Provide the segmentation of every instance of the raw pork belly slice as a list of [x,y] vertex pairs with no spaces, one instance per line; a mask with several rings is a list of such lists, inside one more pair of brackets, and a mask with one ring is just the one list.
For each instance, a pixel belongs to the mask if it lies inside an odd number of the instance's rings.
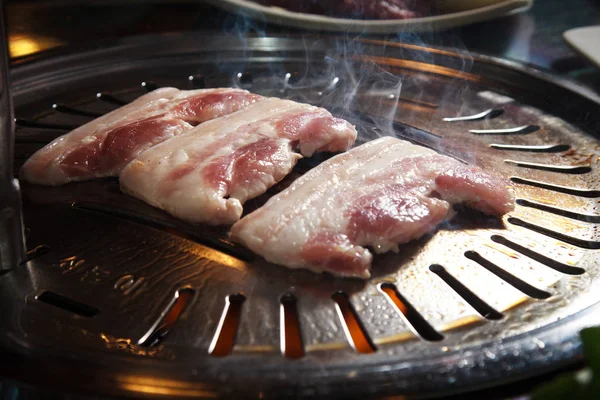
[[340,151],[348,149],[354,142],[357,134],[355,128],[346,121],[335,118],[324,109],[287,100],[271,98],[252,105],[241,111],[205,123],[182,135],[173,138],[146,151],[124,168],[120,176],[121,190],[185,220],[215,224],[231,224],[239,219],[243,211],[242,205],[245,201],[261,194],[288,174],[301,156],[292,150],[296,146],[304,156],[309,156],[318,151]]
[[326,271],[338,276],[368,278],[373,254],[364,247],[369,246],[379,253],[397,249],[397,245],[417,238],[431,231],[442,221],[452,215],[451,203],[464,203],[491,215],[503,215],[513,209],[513,199],[506,182],[488,174],[476,167],[464,165],[453,159],[439,154],[429,149],[390,137],[385,137],[367,143],[330,159],[301,177],[285,190],[270,199],[265,205],[233,225],[231,233],[234,240],[242,243],[271,262],[293,268],[306,268],[316,272]]
[[173,88],[162,88],[140,97],[131,103],[94,120],[58,138],[34,154],[23,166],[20,173],[21,178],[32,183],[48,185],[59,185],[74,181],[79,181],[108,176],[117,176],[122,168],[143,151],[167,139],[192,129],[192,125],[216,118],[243,108],[263,98],[243,90],[226,88],[183,91]]

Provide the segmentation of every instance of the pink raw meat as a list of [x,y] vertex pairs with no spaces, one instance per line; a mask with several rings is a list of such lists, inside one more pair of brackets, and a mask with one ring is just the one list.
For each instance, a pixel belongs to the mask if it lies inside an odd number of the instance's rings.
[[338,276],[369,278],[372,255],[367,246],[379,253],[398,250],[398,245],[415,239],[431,231],[452,214],[451,204],[463,203],[486,213],[501,216],[514,208],[512,194],[505,181],[488,174],[476,167],[465,165],[449,157],[441,155],[432,150],[390,137],[385,137],[370,142],[332,158],[305,174],[284,191],[273,197],[262,207],[234,224],[231,231],[233,239],[242,243],[271,262],[293,268],[306,268],[316,272],[328,272]]

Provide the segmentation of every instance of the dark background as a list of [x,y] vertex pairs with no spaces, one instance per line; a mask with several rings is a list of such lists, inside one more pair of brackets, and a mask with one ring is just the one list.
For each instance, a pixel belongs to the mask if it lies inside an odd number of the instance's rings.
[[[107,39],[133,35],[161,32],[195,31],[226,31],[232,33],[241,26],[250,34],[302,35],[303,31],[264,24],[259,21],[243,21],[239,17],[204,4],[199,0],[143,1],[139,0],[121,1],[84,0],[74,1],[9,1],[5,0],[8,24],[11,55],[16,60],[28,54],[50,48],[69,44],[84,43],[98,44]],[[600,24],[600,0],[536,0],[532,8],[527,12],[461,28],[417,35],[408,33],[387,36],[388,40],[410,41],[435,45],[442,45],[519,61],[575,79],[596,91],[600,91],[600,72],[590,63],[584,60],[563,41],[561,33],[571,28]]]

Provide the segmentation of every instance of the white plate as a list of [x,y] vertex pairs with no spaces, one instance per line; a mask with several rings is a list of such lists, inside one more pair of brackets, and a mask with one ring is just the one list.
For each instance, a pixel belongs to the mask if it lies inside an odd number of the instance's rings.
[[583,56],[594,63],[600,68],[600,25],[596,26],[591,26],[572,29],[565,32],[563,34],[564,39],[577,51]]
[[277,24],[306,29],[343,32],[386,33],[413,32],[420,32],[436,30],[471,24],[526,10],[532,5],[533,0],[435,0],[442,6],[449,10],[461,10],[433,16],[401,20],[359,20],[329,17],[320,15],[294,12],[277,7],[264,6],[247,0],[204,0],[208,3],[251,18]]

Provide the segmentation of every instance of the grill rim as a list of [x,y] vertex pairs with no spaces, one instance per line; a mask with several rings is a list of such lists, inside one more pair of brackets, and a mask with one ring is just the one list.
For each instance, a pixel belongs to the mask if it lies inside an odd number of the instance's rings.
[[[527,376],[531,376],[559,368],[572,362],[580,357],[581,353],[581,347],[577,338],[576,330],[580,327],[585,326],[584,320],[588,319],[590,314],[595,315],[600,312],[600,304],[597,304],[576,314],[557,322],[545,326],[536,330],[513,337],[505,344],[501,344],[509,348],[511,344],[517,345],[529,336],[534,336],[543,338],[548,336],[547,346],[553,348],[570,347],[570,349],[561,353],[561,357],[553,359],[543,358],[529,364],[517,373],[513,372],[514,379],[521,379]],[[596,104],[600,104],[600,98],[594,94],[580,87],[562,79],[534,70],[530,70],[525,66],[521,66],[517,65],[517,68],[513,68],[516,63],[502,60],[496,64],[496,60],[492,57],[478,56],[474,56],[475,62],[481,61],[486,62],[492,65],[500,65],[504,67],[540,80],[550,84],[562,84],[565,90],[572,90],[577,95]],[[414,375],[419,370],[415,368],[409,370],[402,365],[406,363],[404,361],[392,367],[384,373],[381,369],[382,365],[376,366],[371,366],[361,372],[360,377],[357,381],[364,379],[372,379],[372,382],[377,382],[381,384],[388,380],[394,381],[393,378],[401,380]],[[292,381],[282,382],[282,379],[276,376],[270,377],[272,380],[263,383],[263,387],[269,387],[269,385],[283,393],[289,388],[280,386],[284,383],[293,385],[297,391],[302,391],[307,387],[311,387],[306,380],[315,379],[315,382],[323,378],[321,372],[317,371],[314,375],[308,374],[297,381]],[[3,344],[1,354],[12,360],[20,360],[24,357],[34,356],[33,352],[25,347],[18,340],[8,341],[2,335],[1,340]],[[329,377],[333,380],[328,386],[333,387],[342,383],[347,386],[347,393],[357,394],[356,390],[360,389],[364,392],[368,390],[362,387],[365,381],[356,384],[356,387],[349,385],[345,375],[348,371],[341,371],[336,374]],[[13,82],[21,82],[18,77],[35,73],[35,69],[40,68],[40,69],[49,68],[48,64],[53,64],[55,60],[54,58],[47,63],[41,65],[37,63],[25,66],[21,69],[19,68],[13,72]],[[153,360],[138,360],[130,362],[128,360],[123,363],[129,366],[122,371],[129,371],[131,367],[138,367],[142,364],[152,370],[163,370],[159,363]],[[474,389],[473,385],[482,387],[492,379],[494,379],[494,372],[498,373],[501,371],[490,371],[488,378],[481,378],[477,381],[470,375],[468,380],[470,389]],[[90,389],[89,382],[85,384],[82,382],[73,382],[72,378],[61,381],[59,377],[53,383],[58,384],[59,388],[63,389],[69,387],[69,383],[75,383],[81,389]],[[183,370],[175,372],[166,370],[174,368],[171,365],[159,374],[155,375],[156,378],[174,377],[180,374],[190,376],[189,370]],[[234,385],[240,390],[244,390],[250,387],[255,375],[248,375],[245,379],[242,376]],[[72,366],[73,359],[66,357],[64,358],[65,371],[70,371],[65,374],[67,378],[82,368],[77,366]],[[106,363],[90,363],[90,360],[79,359],[75,362],[79,362],[86,366],[92,365],[100,371],[106,372],[105,369],[111,366]],[[425,379],[422,383],[423,388],[430,389],[430,393],[418,393],[420,395],[437,393],[440,387],[435,387],[435,382]],[[30,381],[31,376],[27,374],[23,375],[18,370],[17,373],[10,377],[26,382]],[[393,387],[390,387],[387,393],[392,394],[397,393],[398,390],[404,390],[400,383],[395,383]],[[115,391],[117,385],[105,385],[101,388],[93,388],[107,391]],[[70,54],[68,49],[60,49],[60,53],[64,54],[65,58],[83,56],[80,54],[74,56]],[[452,361],[454,353],[450,353],[446,356],[440,357],[440,360]],[[110,359],[123,361],[122,355],[110,355]],[[147,43],[152,42],[156,36],[163,39],[163,35],[152,35]],[[131,392],[110,393],[113,394],[131,395]],[[101,53],[108,50],[117,51],[116,48],[98,50]],[[16,352],[9,350],[12,347],[18,347],[20,351]],[[56,62],[58,63],[70,61],[62,58]],[[506,360],[509,361],[515,357],[506,356]],[[14,94],[19,92],[18,85],[14,90]],[[456,392],[463,390],[465,388],[455,388]],[[552,366],[545,365],[550,361],[554,363]],[[219,371],[211,371],[215,377]],[[208,377],[207,383],[215,380]],[[561,334],[554,332],[560,328]],[[565,335],[568,326],[570,333]],[[61,57],[58,53],[52,57]],[[495,384],[509,382],[504,382],[494,382]],[[176,38],[170,37],[176,42]],[[327,371],[330,375],[333,371]],[[258,386],[256,390],[262,390]],[[352,370],[353,366],[347,369]],[[525,371],[530,372],[525,375]],[[582,89],[581,93],[577,90]],[[13,375],[8,373],[6,376]],[[35,59],[30,62],[36,62]],[[28,70],[28,73],[22,72]],[[535,349],[529,351],[535,352]],[[380,381],[374,378],[380,378]],[[185,38],[189,36],[181,36]]]

